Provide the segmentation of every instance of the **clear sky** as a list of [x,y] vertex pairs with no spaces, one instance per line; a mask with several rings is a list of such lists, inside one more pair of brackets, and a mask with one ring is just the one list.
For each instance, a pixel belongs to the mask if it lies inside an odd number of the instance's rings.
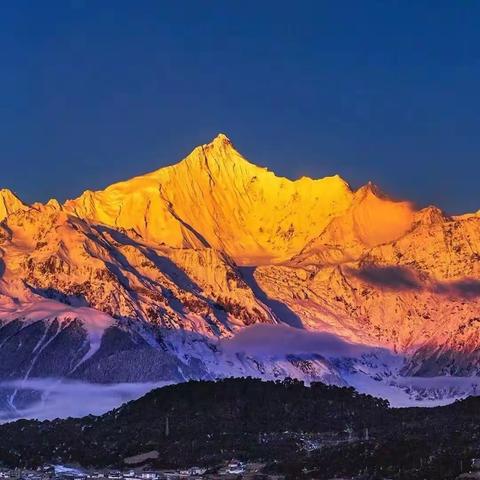
[[372,180],[394,196],[412,199],[422,205],[435,203],[453,213],[480,209],[480,27],[480,1],[277,1],[89,0],[30,1],[0,2],[0,186],[11,188],[26,201],[72,198],[88,188],[93,189],[176,162],[198,144],[206,143],[219,132],[225,132],[247,158],[288,177],[340,174],[355,187]]

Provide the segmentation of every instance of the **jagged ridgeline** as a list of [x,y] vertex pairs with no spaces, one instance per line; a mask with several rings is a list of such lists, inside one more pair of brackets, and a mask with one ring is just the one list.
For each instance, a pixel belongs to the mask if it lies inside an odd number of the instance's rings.
[[233,458],[267,463],[267,471],[288,474],[290,478],[329,478],[366,473],[372,475],[381,472],[383,478],[402,479],[449,479],[470,468],[471,460],[480,454],[478,424],[480,419],[479,398],[473,398],[445,407],[429,409],[390,409],[385,401],[356,393],[353,389],[314,384],[309,388],[297,381],[267,382],[251,379],[228,379],[218,382],[191,382],[154,390],[139,400],[131,402],[102,416],[40,422],[23,420],[0,426],[0,458],[8,466],[35,466],[47,463],[77,463],[84,466],[104,467],[125,467],[125,459],[145,457],[142,465],[158,468],[198,466],[213,467]]
[[[46,377],[103,382],[150,382],[249,375],[272,379],[290,377],[374,390],[380,384],[432,398],[461,396],[473,392],[476,382],[450,381],[440,392],[434,382],[405,387],[403,376],[458,378],[476,376],[479,370],[480,252],[480,214],[449,216],[436,207],[417,208],[409,202],[392,200],[371,183],[355,191],[340,177],[285,179],[246,160],[223,134],[197,148],[181,162],[60,204],[57,200],[27,205],[6,189],[0,192],[0,380],[11,382],[2,386],[2,406],[14,410],[35,399],[34,391],[22,392],[17,382]],[[310,332],[331,335],[305,342],[296,335],[281,341],[277,325],[293,327],[304,334]],[[240,344],[228,340],[259,327],[264,339],[277,339],[279,344],[257,343],[254,335],[246,334]]]

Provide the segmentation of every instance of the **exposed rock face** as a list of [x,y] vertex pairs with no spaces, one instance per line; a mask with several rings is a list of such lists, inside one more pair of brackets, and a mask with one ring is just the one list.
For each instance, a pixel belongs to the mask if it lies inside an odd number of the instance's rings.
[[[9,191],[0,191],[0,349],[0,379],[25,379],[35,377],[67,377],[102,382],[159,381],[234,375],[254,375],[277,379],[285,375],[345,384],[345,370],[378,373],[383,367],[379,348],[406,359],[394,368],[406,375],[477,375],[480,365],[480,216],[474,213],[451,218],[434,206],[419,210],[408,202],[391,200],[370,183],[355,192],[338,176],[315,180],[307,178],[292,181],[249,163],[235,150],[228,138],[220,134],[212,143],[198,147],[180,163],[111,186],[100,192],[88,192],[61,205],[55,200],[27,207]],[[253,325],[283,324],[313,332],[328,332],[352,342],[370,346],[377,354],[358,357],[354,367],[319,350],[264,356],[222,351],[222,341]],[[3,400],[20,402],[20,394],[13,388]],[[393,373],[386,366],[381,373],[385,378]]]

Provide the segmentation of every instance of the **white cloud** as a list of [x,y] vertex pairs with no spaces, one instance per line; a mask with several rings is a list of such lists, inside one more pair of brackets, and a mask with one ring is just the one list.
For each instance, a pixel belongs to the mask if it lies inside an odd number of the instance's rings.
[[48,419],[72,417],[80,417],[91,414],[97,415],[102,414],[128,401],[139,398],[151,390],[166,385],[166,382],[154,383],[97,384],[74,381],[63,381],[56,379],[29,379],[7,382],[0,382],[0,388],[23,390],[34,390],[40,392],[42,396],[41,400],[22,410],[10,411],[0,411],[0,421],[9,421],[21,418],[44,420]]
[[232,353],[241,352],[260,357],[279,358],[292,354],[302,355],[317,354],[327,357],[355,357],[372,351],[372,346],[351,343],[334,334],[323,332],[314,332],[283,325],[256,324],[241,330],[233,338],[221,340],[220,344],[226,352]]

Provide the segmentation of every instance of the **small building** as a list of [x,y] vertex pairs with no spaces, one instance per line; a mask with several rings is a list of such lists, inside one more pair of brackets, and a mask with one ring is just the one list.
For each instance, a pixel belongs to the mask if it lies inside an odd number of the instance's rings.
[[235,460],[231,460],[223,469],[219,470],[219,474],[224,475],[240,475],[244,473],[245,473],[245,465],[243,462]]
[[205,468],[194,466],[195,467],[191,467],[189,470],[190,475],[202,475],[206,473],[207,469]]
[[140,478],[141,478],[144,480],[156,480],[160,477],[159,476],[158,472],[149,471],[145,471],[140,474]]
[[107,478],[111,480],[121,480],[123,477],[122,473],[118,471],[113,471],[108,473]]

